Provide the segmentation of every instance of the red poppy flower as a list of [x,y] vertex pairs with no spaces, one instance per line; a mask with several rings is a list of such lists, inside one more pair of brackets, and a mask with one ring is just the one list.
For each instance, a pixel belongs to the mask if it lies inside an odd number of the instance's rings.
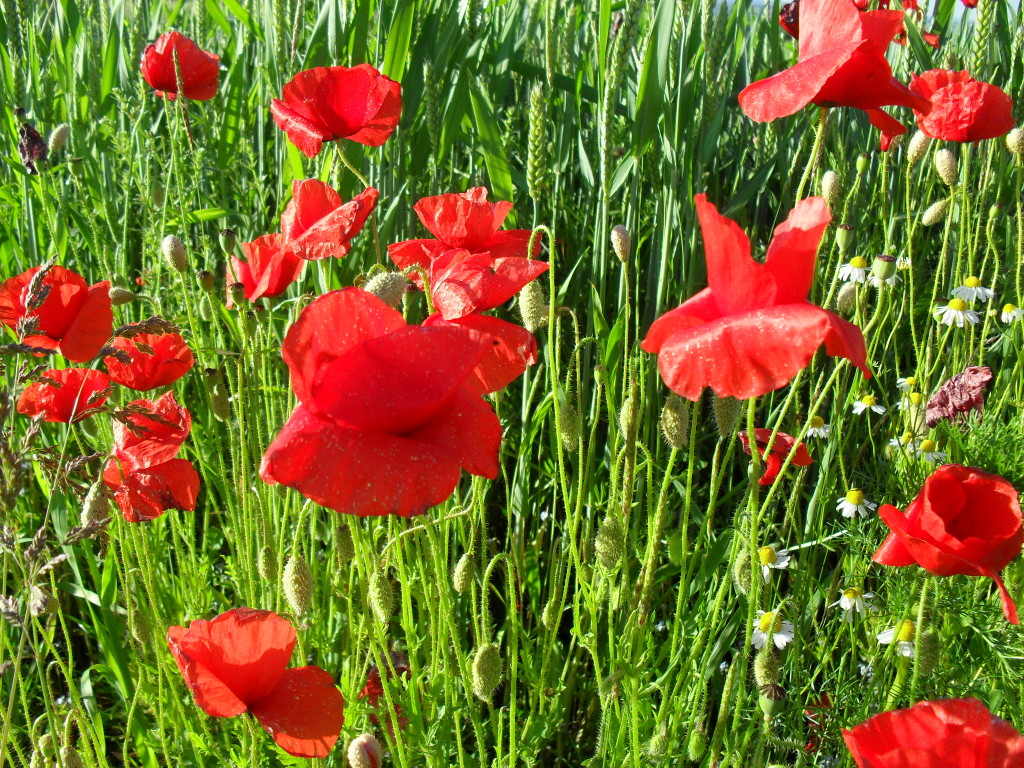
[[806,300],[813,278],[816,252],[823,233],[831,217],[823,198],[803,199],[775,231],[764,264],[752,260],[749,240],[736,223],[720,215],[703,194],[695,197],[705,244],[709,287],[655,321],[641,345],[644,350],[659,354],[659,370],[669,389],[686,398],[697,401],[703,387],[710,386],[718,396],[744,399],[758,396],[786,385],[810,360],[822,343],[828,355],[845,357],[869,376],[864,339],[859,328]]
[[0,287],[0,321],[14,330],[22,318],[35,318],[39,321],[36,335],[25,337],[24,343],[31,346],[59,351],[65,358],[75,362],[86,362],[94,358],[110,337],[113,325],[113,317],[109,295],[110,282],[105,281],[89,286],[81,276],[61,266],[51,266],[42,281],[42,292],[36,298],[37,307],[29,308],[32,298],[29,294],[31,281],[42,267],[35,267],[5,281]]
[[[368,706],[378,711],[381,707],[381,698],[386,706],[382,676],[378,665],[374,664],[369,671],[366,684],[358,696],[360,700],[366,699]],[[388,680],[392,680],[395,676],[407,678],[410,674],[411,669],[407,655],[397,651],[390,652],[391,665],[394,669],[394,676],[390,668],[384,669]],[[401,706],[396,702],[392,717],[388,718],[387,727],[393,738],[396,723],[400,731],[404,730],[409,722],[409,718],[403,714]],[[380,719],[376,713],[370,713],[370,721],[375,725],[379,725]]]
[[359,233],[376,204],[378,197],[378,191],[370,186],[350,201],[344,203],[338,193],[328,185],[315,179],[293,181],[292,198],[282,215],[281,224],[283,239],[295,255],[306,260],[318,260],[330,257],[341,258],[349,252],[351,239]]
[[219,56],[202,50],[194,41],[175,31],[170,31],[161,36],[157,41],[146,48],[142,58],[141,68],[142,74],[147,83],[156,90],[157,95],[174,101],[177,95],[177,81],[173,54],[177,52],[184,97],[191,100],[209,100],[216,94],[219,74]]
[[851,0],[801,0],[799,26],[799,62],[783,72],[750,85],[739,94],[739,102],[744,112],[755,121],[766,122],[793,114],[811,103],[823,106],[849,106],[866,111],[871,122],[883,131],[883,150],[896,135],[906,132],[905,126],[878,108],[887,105],[905,106],[927,111],[929,104],[895,79],[885,55],[888,45],[903,28],[904,12],[899,10],[861,12]]
[[[254,301],[260,298],[272,298],[281,294],[294,282],[299,278],[306,262],[297,256],[286,246],[283,236],[275,233],[262,236],[251,242],[240,243],[246,262],[232,255],[228,276],[229,281],[240,283],[244,286],[244,295],[247,300]],[[227,306],[230,310],[233,306],[229,290]]]
[[299,404],[263,457],[260,473],[265,482],[285,484],[325,507],[361,516],[391,514],[416,515],[449,498],[463,470],[492,479],[497,476],[501,427],[492,409],[481,398],[471,376],[489,347],[481,337],[460,328],[407,326],[401,314],[373,295],[354,287],[323,295],[306,308],[287,333],[282,350]]
[[492,316],[473,314],[451,321],[445,320],[441,314],[436,313],[424,320],[423,327],[454,325],[481,334],[489,346],[487,352],[473,371],[473,375],[483,393],[495,392],[503,388],[523,374],[527,368],[537,362],[537,343],[533,335],[524,328]]
[[115,421],[113,425],[114,445],[112,452],[113,456],[106,468],[103,477],[109,487],[114,488],[119,486],[122,476],[135,470],[155,466],[174,458],[190,432],[191,418],[189,411],[177,402],[172,392],[167,392],[155,401],[140,399],[132,402],[125,408],[134,412],[126,416],[126,420],[131,423],[132,429],[121,421]]
[[848,730],[843,731],[844,740],[858,768],[1018,768],[1024,764],[1024,737],[1009,723],[995,716],[977,698],[955,700],[923,701],[907,709],[883,712]]
[[282,89],[282,100],[274,99],[271,103],[272,117],[294,145],[310,158],[318,154],[324,142],[345,138],[369,146],[382,146],[398,124],[401,111],[401,86],[368,64],[362,64],[351,68],[342,66],[318,67],[300,72]]
[[[124,474],[116,464],[110,465],[104,473],[104,481],[113,492],[113,498],[126,521],[134,523],[151,521],[171,509],[194,511],[201,482],[198,474],[190,461],[176,458],[162,463],[133,470]],[[113,476],[117,482],[110,482]]]
[[961,142],[973,142],[1005,135],[1014,128],[1013,105],[1011,98],[997,86],[974,80],[966,70],[960,72],[935,69],[911,78],[911,87],[929,102],[930,109],[921,111],[915,110],[918,126],[927,135],[936,139]]
[[67,368],[60,370],[49,370],[42,373],[43,378],[30,384],[23,392],[17,403],[17,411],[31,418],[44,413],[44,421],[64,423],[76,422],[87,417],[106,402],[111,382],[103,372],[82,368]]
[[180,334],[174,333],[153,334],[143,333],[130,338],[116,337],[111,346],[128,354],[131,358],[131,363],[126,364],[111,356],[106,357],[104,361],[112,381],[134,390],[145,391],[168,385],[185,375],[194,366],[194,356]]
[[1013,624],[1019,623],[1016,607],[998,572],[1020,554],[1024,543],[1024,530],[1018,494],[1010,483],[1001,477],[975,468],[951,464],[938,467],[928,478],[904,514],[892,505],[881,505],[879,515],[892,532],[874,554],[873,562],[893,566],[919,565],[939,577],[960,574],[988,577],[994,580],[1001,594],[1004,616]]
[[547,263],[528,258],[516,257],[504,257],[494,258],[490,253],[471,253],[465,250],[448,250],[437,257],[431,262],[429,271],[434,305],[446,320],[455,320],[500,306],[516,295],[526,285],[548,269]]
[[278,745],[290,755],[309,758],[326,757],[338,739],[343,722],[343,700],[330,674],[316,666],[287,668],[296,642],[296,632],[287,620],[272,612],[242,607],[230,610],[209,621],[193,620],[188,627],[171,626],[167,633],[168,646],[198,706],[213,717],[230,717],[250,712]]
[[[778,476],[784,462],[789,455],[794,454],[790,464],[801,467],[806,467],[815,462],[809,454],[806,445],[802,442],[798,444],[793,436],[781,432],[777,433],[769,451],[765,453],[772,431],[768,429],[755,429],[755,439],[759,450],[759,454],[765,463],[765,471],[758,483],[763,486],[771,485]],[[745,452],[751,454],[747,431],[741,431],[739,435]]]

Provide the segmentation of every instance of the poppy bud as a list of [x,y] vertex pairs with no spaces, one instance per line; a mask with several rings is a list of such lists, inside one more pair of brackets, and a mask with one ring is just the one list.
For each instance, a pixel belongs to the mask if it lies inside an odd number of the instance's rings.
[[150,185],[150,198],[156,208],[162,208],[165,201],[165,186],[158,180],[154,179]]
[[846,224],[842,224],[837,227],[836,236],[836,240],[839,251],[841,255],[845,255],[849,249],[852,242],[853,226]]
[[62,123],[55,128],[48,139],[48,150],[51,156],[63,148],[66,143],[70,133],[70,126],[66,123]]
[[713,395],[712,404],[712,409],[718,432],[723,439],[729,439],[735,433],[743,401],[733,397],[727,397],[721,398]]
[[223,252],[227,255],[232,255],[235,251],[237,239],[236,234],[231,228],[224,228],[219,234],[219,244]]
[[182,272],[186,271],[188,267],[188,261],[184,244],[176,235],[169,235],[164,238],[161,246],[164,259],[168,266],[175,271]]
[[371,610],[380,623],[387,624],[393,615],[394,607],[394,595],[390,581],[383,569],[375,569],[370,576],[368,587],[368,597]]
[[844,192],[841,179],[836,171],[830,170],[824,173],[821,180],[821,189],[822,195],[830,209],[835,207],[841,200]]
[[635,441],[637,426],[637,413],[638,407],[637,400],[632,391],[625,399],[620,408],[618,421],[620,429],[626,441],[631,442]]
[[667,398],[661,414],[660,426],[666,440],[671,447],[678,449],[684,449],[687,445],[688,435],[690,427],[690,413],[689,402],[673,393]]
[[1009,151],[1019,157],[1024,155],[1024,131],[1020,128],[1015,128],[1007,134],[1005,141]]
[[917,131],[908,144],[907,161],[911,167],[917,164],[924,156],[931,142],[931,138],[922,131]]
[[769,643],[759,651],[755,659],[754,668],[754,675],[755,681],[759,687],[771,684],[778,684],[780,677],[780,664],[778,656],[775,654],[773,645]]
[[355,548],[350,526],[346,523],[341,525],[336,529],[334,547],[334,551],[341,562],[346,563],[350,562],[355,556]]
[[84,527],[108,518],[109,508],[109,490],[102,480],[97,480],[86,495],[80,517],[80,525]]
[[60,749],[60,758],[64,768],[85,768],[85,765],[78,751],[74,747],[67,746]]
[[260,576],[264,581],[271,582],[277,579],[277,564],[274,552],[270,547],[265,545],[260,551],[257,558],[257,570]]
[[764,713],[766,720],[771,720],[775,718],[784,707],[785,695],[785,690],[780,686],[776,684],[769,684],[760,686],[759,693],[759,705]]
[[879,254],[874,259],[872,265],[872,274],[881,281],[885,281],[889,279],[896,273],[897,269],[896,258],[890,255],[884,254]]
[[541,617],[541,621],[543,626],[550,631],[558,625],[560,616],[558,602],[553,597],[544,607]]
[[932,226],[945,220],[947,216],[951,203],[951,199],[945,199],[934,203],[927,209],[922,216],[921,221],[924,226]]
[[868,169],[870,157],[865,153],[861,153],[857,158],[855,165],[858,174],[863,175]]
[[381,744],[372,734],[364,733],[352,740],[349,744],[347,751],[347,759],[351,768],[380,768],[383,758],[383,752]]
[[617,519],[610,514],[601,524],[596,535],[594,544],[597,561],[605,570],[612,571],[617,567],[623,555],[625,540],[623,528]]
[[614,252],[618,258],[622,263],[626,263],[629,259],[631,254],[631,238],[629,232],[622,224],[614,226],[611,232],[611,240]]
[[941,642],[937,633],[933,630],[929,629],[921,633],[917,639],[918,649],[917,647],[918,659],[921,671],[927,674],[935,670],[938,664],[941,647]]
[[483,701],[490,701],[491,697],[501,681],[503,670],[503,662],[499,648],[496,644],[490,643],[479,647],[474,655],[472,666],[472,689],[474,694]]
[[581,430],[581,420],[574,404],[571,399],[562,395],[560,399],[559,407],[560,411],[559,415],[560,435],[562,444],[566,450],[575,451],[579,446]]
[[292,555],[288,560],[284,568],[282,579],[283,590],[287,602],[294,615],[301,616],[308,612],[311,605],[313,586],[313,578],[305,561],[300,555]]
[[939,149],[934,156],[934,162],[937,173],[943,182],[948,186],[952,186],[956,183],[958,175],[958,164],[956,156],[949,149]]
[[838,293],[836,301],[836,308],[842,314],[851,314],[855,308],[857,295],[857,284],[851,282],[843,284]]
[[999,203],[995,203],[990,206],[988,215],[990,221],[995,220],[1002,216],[1003,212],[1003,206]]
[[50,758],[55,756],[56,752],[53,738],[51,734],[47,733],[40,737],[37,743],[37,751],[44,757]]
[[473,579],[475,570],[473,560],[471,553],[465,552],[459,560],[454,570],[453,577],[453,587],[457,593],[462,594],[468,590]]
[[125,288],[114,286],[109,289],[108,293],[112,305],[118,306],[130,303],[136,298],[133,292]]
[[549,305],[542,284],[537,280],[533,280],[525,285],[519,294],[518,299],[519,311],[525,328],[532,333],[547,324],[549,313]]
[[647,746],[647,752],[650,757],[657,758],[663,756],[667,753],[668,743],[668,736],[666,727],[662,726],[651,738]]
[[128,618],[129,630],[132,638],[141,646],[147,645],[151,637],[150,627],[143,613],[139,610],[137,606],[133,606]]
[[396,272],[379,272],[370,279],[362,288],[368,292],[376,296],[395,309],[400,309],[403,297],[411,283],[405,276]]
[[707,738],[702,729],[694,729],[690,734],[687,743],[687,756],[691,762],[696,763],[700,761],[707,749]]

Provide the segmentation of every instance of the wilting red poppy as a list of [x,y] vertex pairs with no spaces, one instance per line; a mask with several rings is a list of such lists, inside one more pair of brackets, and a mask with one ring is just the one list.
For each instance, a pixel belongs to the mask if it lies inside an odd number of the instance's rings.
[[907,709],[883,712],[848,730],[843,730],[843,737],[858,768],[1018,768],[1024,764],[1024,737],[1009,723],[993,715],[980,700],[969,698],[921,702]]
[[710,386],[718,396],[744,399],[758,396],[786,385],[798,371],[807,365],[822,343],[828,355],[846,357],[869,377],[863,333],[855,326],[806,300],[812,282],[817,248],[831,216],[823,198],[803,199],[775,231],[764,264],[752,260],[749,239],[733,221],[722,216],[703,194],[696,197],[698,216],[704,238],[709,287],[654,321],[641,345],[644,350],[659,354],[659,370],[667,386],[682,397],[697,401],[703,387]]
[[953,376],[942,384],[927,403],[925,419],[927,427],[933,428],[944,420],[954,421],[973,411],[982,414],[984,400],[983,395],[985,387],[993,378],[992,370],[986,366],[968,366],[964,371]]
[[330,257],[341,258],[349,252],[351,239],[359,233],[376,204],[378,197],[378,191],[370,186],[348,202],[343,202],[339,194],[327,184],[314,179],[293,181],[292,198],[281,217],[282,236],[288,247],[296,256],[306,260],[318,260]]
[[112,451],[113,457],[108,464],[103,476],[108,486],[115,488],[120,484],[122,476],[134,470],[154,466],[174,458],[190,432],[191,418],[189,411],[177,402],[172,392],[167,392],[155,401],[142,399],[131,402],[126,408],[135,411],[126,417],[134,429],[117,420],[113,423],[114,445]]
[[533,335],[524,328],[495,317],[477,314],[468,315],[452,321],[446,321],[440,313],[434,313],[422,323],[426,327],[452,325],[482,334],[489,345],[487,352],[473,371],[473,376],[484,393],[494,392],[503,388],[523,374],[527,368],[537,362],[537,343]]
[[887,148],[893,137],[906,132],[905,126],[878,108],[886,105],[905,106],[927,111],[930,105],[893,77],[885,52],[893,38],[903,30],[904,14],[901,10],[861,12],[851,0],[801,0],[799,11],[799,55],[797,64],[778,74],[747,86],[739,95],[739,102],[744,112],[755,121],[766,122],[793,114],[811,103],[821,106],[846,106],[864,110],[872,123],[883,132],[883,149]]
[[299,404],[263,457],[260,472],[265,482],[285,484],[325,507],[361,516],[392,514],[407,516],[421,513],[451,496],[462,470],[493,479],[497,474],[501,427],[492,409],[483,401],[471,375],[487,352],[488,345],[481,336],[459,328],[406,326],[403,316],[374,295],[354,287],[325,294],[306,307],[286,335],[282,351]]
[[130,338],[116,337],[111,346],[128,354],[131,358],[131,363],[120,362],[116,357],[109,356],[103,359],[111,380],[133,390],[144,391],[168,385],[185,375],[194,366],[194,356],[180,334],[174,333],[153,334],[143,333]]
[[31,418],[44,413],[44,422],[72,423],[87,417],[106,402],[110,386],[109,378],[102,372],[84,368],[67,368],[60,370],[48,370],[42,373],[43,378],[30,384],[22,393],[17,404],[17,411]]
[[31,346],[59,351],[64,357],[75,362],[86,362],[94,358],[110,337],[113,325],[113,316],[109,294],[110,282],[105,281],[89,286],[79,274],[60,266],[51,266],[42,281],[42,292],[37,294],[33,308],[33,297],[29,295],[33,278],[42,267],[35,267],[5,281],[0,287],[0,321],[14,330],[22,318],[38,318],[37,334],[25,337],[24,343]]
[[368,64],[362,64],[351,68],[342,66],[318,67],[300,72],[282,89],[282,100],[272,99],[271,110],[274,120],[298,149],[311,158],[318,154],[323,143],[343,138],[369,146],[381,146],[398,125],[401,112],[401,86]]
[[343,722],[343,699],[330,674],[316,666],[288,668],[296,642],[296,632],[287,620],[270,611],[242,607],[232,609],[210,620],[194,620],[187,627],[171,626],[167,633],[168,646],[198,706],[213,717],[230,717],[250,712],[281,748],[291,755],[304,758],[326,757],[338,739]]
[[893,566],[919,565],[939,577],[960,574],[993,578],[1000,592],[1004,614],[1013,625],[1019,623],[1016,607],[998,572],[1020,554],[1024,543],[1024,530],[1018,494],[1010,483],[1001,477],[975,468],[950,464],[938,467],[928,478],[904,514],[892,505],[881,505],[879,515],[892,532],[874,554],[873,562]]
[[494,258],[490,253],[471,253],[463,249],[445,251],[430,262],[429,275],[435,308],[448,320],[455,320],[500,306],[516,295],[523,287],[548,269],[548,264],[534,259],[513,256]]
[[929,101],[930,108],[926,110],[915,110],[918,125],[925,134],[936,139],[961,142],[974,142],[1006,135],[1014,128],[1013,105],[1011,98],[997,86],[972,79],[967,71],[952,71],[935,69],[911,78],[911,88]]
[[[247,261],[232,256],[228,276],[229,286],[232,281],[243,284],[245,298],[250,301],[265,297],[270,298],[278,296],[299,278],[306,262],[297,256],[286,246],[283,236],[275,233],[261,236],[254,241],[241,243],[241,247]],[[227,306],[231,308],[233,304],[229,291]]]
[[184,97],[191,100],[209,100],[216,94],[219,74],[219,56],[202,50],[194,41],[175,31],[171,31],[162,35],[157,41],[146,48],[142,58],[141,68],[142,74],[147,83],[156,90],[157,95],[172,100],[176,98],[178,90],[174,58],[176,52],[180,71]]
[[[781,432],[777,433],[769,451],[764,453],[773,430],[767,429],[755,429],[755,438],[761,458],[765,463],[765,470],[759,481],[760,485],[771,485],[778,476],[784,462],[789,455],[794,454],[790,464],[801,467],[807,467],[815,461],[809,454],[806,445],[802,442],[798,444],[793,436]],[[750,454],[749,438],[746,431],[741,431],[739,435],[745,452]]]
[[[200,477],[190,461],[176,458],[162,463],[132,470],[122,476],[122,470],[113,463],[104,474],[104,481],[113,492],[113,498],[126,521],[134,523],[151,521],[171,509],[194,511],[200,487]],[[109,479],[116,474],[117,483],[111,483]]]
[[[386,706],[382,676],[378,665],[374,664],[369,671],[366,684],[358,696],[360,700],[366,699],[367,705],[377,711],[381,710],[381,698]],[[393,675],[390,667],[385,669],[386,676],[389,681],[396,677],[407,678],[412,671],[406,654],[393,650],[390,654],[391,665],[394,669]],[[393,717],[388,718],[387,727],[393,738],[395,724],[401,730],[405,729],[409,722],[409,718],[403,714],[402,708],[396,701]],[[375,725],[379,725],[380,719],[376,713],[372,713],[369,720]]]

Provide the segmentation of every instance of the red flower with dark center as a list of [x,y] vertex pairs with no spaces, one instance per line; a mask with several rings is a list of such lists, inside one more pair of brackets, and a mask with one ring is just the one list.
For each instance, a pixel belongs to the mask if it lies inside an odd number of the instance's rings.
[[925,134],[936,139],[961,142],[974,142],[1002,136],[1014,129],[1013,106],[1011,98],[997,86],[974,80],[966,70],[960,72],[935,69],[911,78],[911,87],[929,102],[931,108],[921,111],[915,110],[918,125]]
[[923,701],[907,709],[883,712],[848,730],[843,731],[844,740],[858,768],[1020,768],[1024,763],[1024,737],[1009,723],[995,716],[977,698],[955,700]]
[[897,34],[903,30],[904,14],[901,10],[861,12],[851,0],[801,0],[799,26],[799,62],[783,72],[750,85],[739,94],[739,102],[744,112],[755,121],[765,122],[794,114],[812,102],[820,106],[845,106],[864,110],[873,124],[883,131],[883,149],[887,148],[893,137],[906,132],[905,126],[878,108],[888,105],[904,106],[928,111],[929,103],[895,80],[885,55],[886,49]]
[[157,95],[173,100],[177,97],[178,89],[174,60],[176,52],[180,71],[184,97],[191,100],[209,100],[216,94],[219,74],[219,56],[202,50],[194,41],[175,31],[170,31],[161,36],[157,41],[146,48],[142,58],[141,68],[142,74],[147,83],[156,90]]
[[343,699],[330,674],[316,666],[288,668],[296,641],[296,632],[287,620],[269,611],[236,607],[209,621],[196,619],[188,627],[172,626],[167,631],[168,646],[198,706],[213,717],[230,717],[250,712],[280,747],[290,755],[307,758],[326,757],[338,739],[343,722]]
[[265,482],[285,484],[325,507],[361,516],[392,514],[407,516],[421,513],[450,497],[463,470],[492,479],[497,476],[501,427],[492,409],[482,399],[472,377],[489,346],[479,335],[456,327],[407,327],[401,314],[376,297],[355,287],[328,293],[307,306],[287,333],[282,350],[299,404],[263,457],[260,472]]
[[473,314],[451,321],[446,321],[440,313],[434,313],[423,322],[424,327],[454,325],[481,334],[489,346],[486,354],[473,371],[473,375],[483,393],[495,392],[503,388],[523,374],[527,368],[537,362],[537,343],[533,335],[524,328],[492,316]]
[[166,386],[184,376],[194,365],[194,356],[180,334],[174,333],[153,334],[143,333],[130,338],[116,337],[111,346],[128,354],[132,362],[127,364],[111,356],[103,358],[111,380],[133,390],[144,391]]
[[445,319],[453,321],[500,306],[516,295],[523,287],[548,269],[548,264],[534,259],[511,256],[494,258],[490,253],[474,253],[464,250],[448,250],[431,261],[429,271],[433,299],[435,307]]
[[24,390],[17,403],[17,411],[31,418],[43,414],[46,422],[73,423],[87,417],[106,402],[111,382],[103,372],[82,368],[67,368],[60,370],[46,370],[41,379],[32,383]]
[[0,287],[0,322],[13,329],[25,318],[35,318],[39,321],[35,334],[25,337],[24,343],[31,346],[59,351],[64,357],[75,362],[86,362],[94,358],[110,337],[113,325],[113,316],[109,294],[110,282],[105,281],[89,286],[81,276],[61,266],[51,266],[42,281],[41,291],[33,298],[30,294],[33,277],[40,271],[41,267],[36,267],[5,281]]
[[[232,281],[244,285],[244,295],[247,300],[254,301],[260,298],[272,298],[281,294],[298,279],[307,261],[295,255],[287,246],[282,235],[274,233],[262,236],[251,242],[240,243],[246,262],[232,255],[228,276],[229,286]],[[229,309],[234,306],[229,290],[227,305]]]
[[274,120],[298,149],[311,158],[319,153],[323,143],[343,138],[369,146],[381,146],[398,125],[401,112],[401,85],[367,64],[362,64],[351,68],[342,66],[318,67],[300,72],[282,89],[282,100],[272,99],[271,110]]
[[[176,458],[165,462],[133,470],[124,475],[116,464],[110,464],[104,474],[104,482],[113,490],[113,497],[126,521],[134,523],[151,521],[171,509],[194,511],[200,487],[200,477],[190,461]],[[116,475],[116,482],[111,482],[112,475]]]
[[[765,470],[758,483],[763,486],[770,485],[776,480],[786,458],[793,454],[791,464],[800,467],[805,467],[815,462],[809,454],[806,445],[802,442],[798,444],[793,436],[781,432],[777,433],[770,449],[766,451],[772,432],[768,429],[755,429],[755,438],[760,455],[765,464]],[[745,452],[750,454],[749,438],[746,431],[741,431],[739,435]]]
[[306,260],[318,260],[330,257],[341,258],[350,251],[350,242],[361,230],[376,204],[378,197],[378,191],[370,186],[350,201],[344,203],[339,194],[328,185],[315,179],[293,181],[292,198],[281,217],[282,236],[288,247],[296,256]]
[[938,467],[928,478],[904,514],[892,505],[881,505],[879,515],[892,532],[874,554],[873,562],[893,566],[918,565],[938,576],[962,574],[992,578],[1000,591],[1004,616],[1013,624],[1019,623],[1016,606],[998,573],[1020,554],[1024,543],[1024,530],[1018,494],[1011,484],[1001,477],[975,468],[950,464]]
[[859,328],[806,300],[813,280],[817,248],[831,215],[822,197],[802,200],[776,230],[763,264],[752,260],[749,240],[735,222],[722,216],[702,194],[695,198],[705,245],[709,287],[654,321],[641,345],[645,351],[659,354],[659,370],[667,386],[682,397],[696,401],[704,386],[710,386],[718,396],[744,399],[761,395],[786,385],[799,370],[805,367],[822,344],[829,355],[847,358],[869,377],[864,339]]

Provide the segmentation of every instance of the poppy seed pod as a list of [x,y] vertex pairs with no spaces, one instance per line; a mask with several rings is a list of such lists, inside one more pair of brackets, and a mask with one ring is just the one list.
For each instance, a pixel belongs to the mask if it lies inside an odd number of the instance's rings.
[[283,590],[287,602],[292,611],[298,616],[304,615],[309,609],[311,605],[313,585],[312,575],[304,559],[298,555],[292,555],[288,560],[284,568],[282,579]]
[[48,150],[51,155],[55,154],[65,146],[70,134],[70,126],[66,123],[62,123],[55,128],[48,139]]
[[958,162],[956,156],[949,150],[944,148],[937,151],[934,156],[934,162],[937,173],[943,182],[948,186],[952,186],[956,183],[958,176]]
[[411,284],[405,276],[396,272],[380,272],[372,277],[362,288],[368,292],[373,294],[395,309],[400,309],[403,297]]
[[224,228],[219,234],[218,238],[220,247],[225,254],[229,255],[234,253],[236,247],[237,241],[236,233],[229,228]]
[[842,199],[844,192],[841,179],[836,171],[830,170],[824,173],[821,180],[821,192],[829,208],[834,208]]
[[375,569],[370,576],[368,587],[368,598],[372,612],[380,623],[387,624],[390,620],[394,611],[394,593],[389,579],[384,569]]
[[474,655],[472,666],[472,689],[474,694],[483,701],[489,701],[501,680],[503,672],[503,661],[499,648],[496,644],[490,643],[478,648]]
[[468,590],[473,579],[475,570],[473,560],[471,553],[466,552],[460,558],[453,572],[453,587],[457,593],[462,594]]
[[169,235],[164,238],[161,247],[162,253],[165,261],[170,268],[179,272],[185,272],[188,267],[188,261],[185,246],[181,239],[174,235]]
[[759,705],[765,716],[766,720],[771,720],[775,718],[784,707],[785,695],[785,690],[780,686],[776,684],[762,685],[759,689]]
[[717,429],[722,439],[729,439],[735,432],[741,409],[742,401],[733,397],[722,397],[713,396],[712,403],[712,409]]
[[136,297],[134,293],[127,289],[114,286],[108,292],[112,305],[118,306],[133,302]]
[[238,306],[241,302],[245,300],[245,285],[240,282],[230,283],[228,287],[229,300],[231,306]]
[[932,140],[928,135],[921,131],[917,131],[909,142],[907,154],[907,162],[911,167],[917,164],[924,156]]
[[841,255],[845,255],[848,251],[852,242],[853,230],[853,226],[846,224],[842,224],[837,227],[836,234],[836,242]]
[[1006,145],[1010,152],[1020,157],[1024,155],[1024,131],[1020,128],[1015,128],[1006,135]]
[[605,570],[612,571],[618,566],[624,551],[624,532],[622,526],[614,516],[609,515],[601,524],[596,535],[594,544],[597,561]]
[[779,683],[780,675],[780,663],[778,658],[771,643],[767,643],[758,653],[755,659],[754,668],[754,673],[755,681],[759,687],[766,685]]
[[626,263],[629,259],[631,254],[631,238],[629,232],[626,227],[620,224],[615,226],[611,231],[611,240],[614,251],[617,257],[622,263]]
[[1002,216],[1004,210],[1003,206],[999,203],[995,203],[990,206],[988,214],[990,220],[995,220]]
[[346,754],[350,768],[380,768],[383,760],[383,752],[381,744],[372,734],[364,733],[352,740],[349,744]]
[[[858,175],[863,175],[868,170],[870,157],[866,153],[861,153],[857,158],[855,165]],[[901,138],[898,136],[894,136],[891,141],[897,141]]]
[[951,203],[951,199],[944,199],[934,203],[926,210],[922,216],[921,221],[924,226],[931,226],[940,223],[946,219]]
[[547,324],[549,317],[549,306],[543,286],[539,281],[535,280],[526,284],[519,294],[518,299],[519,312],[525,328],[532,333]]
[[208,293],[213,291],[215,286],[215,278],[212,272],[208,270],[203,270],[197,273],[197,282],[204,291]]
[[660,426],[666,440],[671,447],[677,449],[682,449],[686,447],[690,425],[690,415],[689,402],[673,393],[666,401],[661,414]]
[[838,293],[836,301],[836,310],[842,314],[851,314],[856,307],[857,289],[857,283],[849,282],[843,284]]
[[874,259],[872,265],[872,274],[881,281],[885,281],[891,278],[896,273],[897,269],[896,258],[890,255],[884,254],[879,254]]

